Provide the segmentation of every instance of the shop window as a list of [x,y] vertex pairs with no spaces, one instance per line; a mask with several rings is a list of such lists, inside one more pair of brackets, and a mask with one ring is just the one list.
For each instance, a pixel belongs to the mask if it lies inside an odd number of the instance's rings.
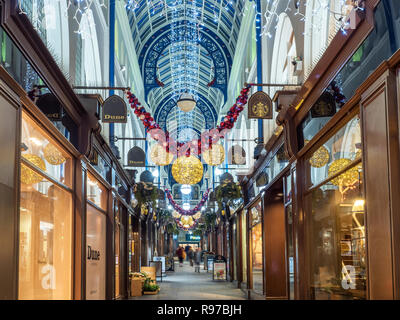
[[88,203],[87,205],[86,230],[86,300],[105,300],[106,271],[106,213]]
[[361,133],[359,116],[358,115],[351,120],[336,133],[325,143],[316,150],[307,160],[306,164],[309,168],[309,175],[307,178],[308,187],[316,186],[317,185],[330,176],[341,170],[352,162],[355,161],[361,157]]
[[121,209],[118,204],[115,207],[115,211],[114,232],[114,236],[115,264],[115,296],[117,299],[120,295],[120,279],[121,259],[120,244],[121,224]]
[[[21,167],[21,175],[19,247],[19,299],[48,300],[72,299],[72,247],[73,243],[72,236],[72,196],[71,191],[68,187],[71,183],[72,170],[71,166],[72,160],[70,156],[58,146],[56,142],[48,137],[33,121],[23,114],[23,129],[22,135],[23,147]],[[51,155],[44,150],[50,145],[53,151]],[[55,160],[61,158],[61,163],[56,164]]]
[[[311,249],[311,286],[312,298],[317,299],[366,299],[366,281],[367,283],[364,208],[364,200],[360,190],[362,190],[362,178],[352,180],[345,180],[339,184],[334,179],[321,187],[313,190],[307,199],[311,205]],[[354,170],[361,171],[361,163],[342,174],[348,174]]]
[[251,245],[252,279],[253,286],[252,289],[256,292],[262,294],[263,292],[263,251],[262,222],[262,215],[261,202],[260,202],[249,210],[251,226],[250,231]]
[[107,191],[105,187],[90,173],[88,171],[87,180],[87,200],[98,207],[103,210],[107,210]]
[[[23,112],[22,120],[21,153],[23,161],[21,168],[21,179],[33,182],[36,176],[29,167],[29,164],[33,165],[54,179],[68,187],[72,187],[72,170],[73,162],[71,157],[53,140],[27,115]],[[28,166],[23,163],[29,162]],[[37,175],[38,180],[41,175]]]
[[241,217],[241,234],[242,238],[240,239],[241,243],[242,257],[242,278],[244,283],[247,283],[247,247],[246,232],[247,228],[246,217],[245,212],[243,212],[240,217]]
[[308,234],[310,247],[311,294],[313,299],[365,299],[367,277],[366,268],[365,224],[361,153],[361,145],[359,119],[357,115],[343,127],[322,146],[327,149],[323,152],[319,149],[315,152],[307,160],[309,179],[308,187],[312,187],[308,191],[306,198],[310,229]]

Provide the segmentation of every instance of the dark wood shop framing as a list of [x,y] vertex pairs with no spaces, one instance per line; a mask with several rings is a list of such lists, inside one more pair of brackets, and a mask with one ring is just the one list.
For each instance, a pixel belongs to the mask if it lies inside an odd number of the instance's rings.
[[[129,196],[134,182],[127,174],[100,133],[101,128],[98,117],[94,112],[82,104],[26,15],[18,14],[18,0],[0,0],[1,12],[1,25],[24,56],[62,104],[64,109],[72,119],[77,129],[69,143],[32,101],[28,98],[27,94],[11,76],[0,65],[0,90],[5,97],[9,97],[11,103],[14,107],[14,122],[15,145],[8,150],[13,150],[19,145],[22,108],[28,113],[42,126],[74,157],[75,165],[75,175],[73,183],[74,224],[73,265],[73,299],[84,299],[86,290],[85,285],[85,254],[86,224],[86,175],[88,170],[109,189],[107,228],[106,299],[113,299],[115,295],[114,270],[114,226],[113,205],[116,200],[126,208],[126,213],[121,222],[125,229],[124,239],[121,245],[121,253],[127,246],[128,212],[139,219],[137,212],[133,212],[128,203],[130,200]],[[0,274],[0,299],[18,299],[18,254],[19,232],[18,212],[19,204],[19,147],[15,152],[15,160],[5,159],[7,151],[0,154],[1,162],[9,163],[15,168],[10,168],[10,172],[14,172],[13,189],[7,192],[0,192],[1,202],[8,203],[7,208],[1,208],[0,212],[14,212],[6,217],[0,213],[1,229],[0,238],[4,252],[2,264],[7,266]],[[93,159],[96,152],[103,158],[112,170],[110,176],[106,179],[98,174],[92,167],[89,159]],[[128,284],[128,264],[127,257],[123,257],[121,265],[121,274],[125,274],[120,287],[123,296],[127,296]],[[114,188],[117,175],[129,193],[122,198]],[[4,148],[10,144],[10,137],[5,135],[1,141]],[[12,92],[4,86],[3,82],[11,88]]]

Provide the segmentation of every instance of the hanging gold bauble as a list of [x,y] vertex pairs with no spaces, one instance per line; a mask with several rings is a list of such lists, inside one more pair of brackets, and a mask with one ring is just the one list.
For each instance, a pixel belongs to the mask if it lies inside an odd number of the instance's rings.
[[180,219],[183,225],[187,225],[192,226],[194,222],[192,217],[190,216],[182,216],[181,219]]
[[[21,164],[21,182],[25,184],[33,184],[41,182],[44,179],[43,176],[37,173],[22,163]],[[23,157],[31,163],[42,170],[42,171],[46,171],[46,166],[44,161],[39,156],[31,154],[22,154]]]
[[[320,168],[326,165],[329,161],[330,155],[328,150],[325,146],[321,146],[312,156],[309,161],[310,165],[316,168]],[[309,141],[310,140],[305,140],[305,144],[307,144]]]
[[225,156],[224,148],[221,144],[216,144],[211,146],[213,147],[203,152],[203,158],[205,162],[209,165],[213,166],[217,166],[223,163]]
[[172,214],[174,218],[179,219],[181,216],[181,214],[176,211],[172,211],[174,212]]
[[150,156],[152,162],[158,166],[164,166],[169,165],[172,161],[174,156],[170,153],[165,150],[165,148],[158,144],[154,144],[151,149]]
[[203,166],[200,160],[194,156],[190,155],[192,156],[186,157],[187,156],[182,156],[176,159],[172,166],[172,174],[175,180],[180,184],[187,184],[191,185],[200,182],[203,176]]
[[200,211],[195,214],[193,216],[194,219],[197,220],[201,217],[201,212]]
[[[355,184],[354,183],[359,180],[359,174],[357,166],[355,166],[346,171],[340,175],[331,180],[332,184],[336,185],[337,186],[342,185],[342,186]],[[331,176],[335,174],[347,166],[352,162],[350,159],[345,158],[341,158],[341,159],[336,160],[330,164],[328,171],[328,176]]]
[[65,162],[67,160],[66,159],[63,155],[55,146],[50,143],[49,142],[43,150],[44,154],[44,158],[45,158],[47,162],[53,165],[59,165]]

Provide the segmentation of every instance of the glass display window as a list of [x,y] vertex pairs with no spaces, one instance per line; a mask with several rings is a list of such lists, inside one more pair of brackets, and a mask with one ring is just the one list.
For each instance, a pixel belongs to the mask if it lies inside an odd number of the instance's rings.
[[260,201],[252,207],[249,211],[250,217],[250,233],[251,263],[252,288],[256,292],[262,294],[263,292],[264,273],[263,272],[263,246],[262,221],[262,214],[261,201]]
[[21,169],[21,183],[29,185],[36,184],[42,181],[41,177],[42,175],[31,169],[29,165],[33,166],[60,183],[70,188],[72,185],[72,176],[73,160],[71,156],[53,139],[41,128],[23,111],[22,116],[21,145],[21,156],[22,160]]
[[[18,295],[19,299],[38,300],[65,300],[72,299],[72,262],[73,228],[72,224],[73,210],[72,190],[67,187],[71,185],[72,169],[72,158],[31,119],[23,112],[22,140],[23,146],[21,165],[20,208],[19,223],[19,274]],[[45,148],[52,145],[56,154],[62,158],[59,164],[55,164],[55,158],[46,153]]]
[[[336,173],[352,163],[354,161],[361,158],[362,151],[360,121],[359,116],[357,115],[338,131],[326,142],[321,146],[307,159],[306,164],[308,166],[307,185],[308,188],[315,186]],[[336,180],[351,178],[341,174]],[[352,174],[352,171],[350,172],[357,181],[357,171]]]
[[116,202],[114,213],[115,214],[114,229],[114,235],[115,269],[115,297],[119,297],[120,295],[120,277],[121,253],[120,249],[121,245],[121,211],[122,211],[118,202]]
[[108,196],[107,189],[89,172],[88,171],[87,178],[87,200],[94,204],[98,207],[103,210],[107,210],[107,194]]
[[86,300],[105,300],[106,273],[106,214],[89,203],[87,205],[86,230]]
[[313,299],[366,299],[366,285],[367,281],[366,258],[365,219],[363,188],[359,118],[355,117],[337,132],[327,143],[328,149],[332,155],[329,160],[330,164],[318,169],[309,164],[308,170],[312,182],[317,185],[308,191],[306,197],[306,209],[309,213],[309,235],[310,253],[311,291]]
[[242,278],[244,283],[247,283],[247,239],[246,241],[247,234],[246,229],[247,231],[247,221],[245,211],[243,211],[240,217],[241,221],[241,237],[240,242],[241,240],[242,260]]

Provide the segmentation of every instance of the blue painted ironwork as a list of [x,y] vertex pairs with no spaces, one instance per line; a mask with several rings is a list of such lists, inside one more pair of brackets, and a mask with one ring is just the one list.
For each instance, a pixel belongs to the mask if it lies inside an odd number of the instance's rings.
[[[146,100],[151,89],[160,87],[156,82],[157,74],[157,64],[165,49],[173,42],[178,42],[183,40],[186,31],[184,24],[184,20],[177,22],[178,26],[174,33],[171,33],[171,26],[168,25],[154,33],[144,46],[143,50],[139,53],[139,64],[141,67],[144,80]],[[203,27],[201,33],[201,39],[199,43],[202,47],[206,49],[208,55],[212,61],[214,66],[214,72],[216,76],[215,85],[212,87],[221,90],[226,98],[226,92],[229,74],[230,69],[232,65],[232,58],[228,49],[224,42],[213,32],[207,28]],[[206,72],[210,72],[209,68],[205,67]]]
[[[110,0],[109,9],[109,86],[114,88],[115,84],[114,78],[115,76],[114,64],[115,62],[115,0]],[[110,122],[109,127],[110,145],[113,146],[115,141],[113,139],[114,135],[114,124]],[[109,91],[110,96],[114,94],[114,89]]]
[[[257,66],[257,79],[258,83],[263,83],[262,72],[262,45],[261,26],[262,28],[261,1],[259,0],[255,0],[256,2],[256,14],[255,18],[256,28],[256,36]],[[263,128],[263,119],[259,119],[258,122],[258,136],[260,143],[263,143],[263,135],[264,137]],[[258,91],[262,91],[264,89],[260,86],[258,86]]]

